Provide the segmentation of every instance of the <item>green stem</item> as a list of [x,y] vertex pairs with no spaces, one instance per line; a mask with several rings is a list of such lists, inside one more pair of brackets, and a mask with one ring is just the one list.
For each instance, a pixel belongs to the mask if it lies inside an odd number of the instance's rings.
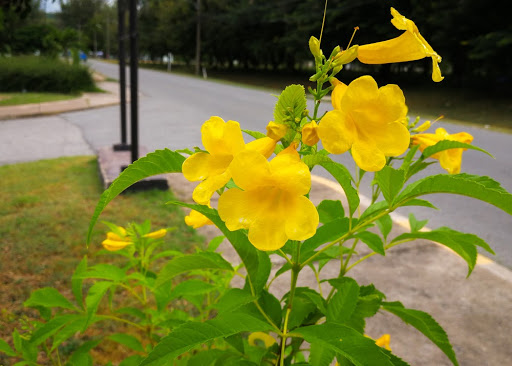
[[114,316],[108,315],[96,315],[100,318],[113,320],[125,323],[140,329],[145,331],[145,327],[138,324],[125,319]]

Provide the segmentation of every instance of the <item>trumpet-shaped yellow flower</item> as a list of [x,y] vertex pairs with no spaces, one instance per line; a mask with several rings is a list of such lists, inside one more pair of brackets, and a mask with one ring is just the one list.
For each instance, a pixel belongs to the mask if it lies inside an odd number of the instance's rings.
[[323,145],[326,150],[334,154],[341,154],[351,149],[352,155],[357,165],[362,169],[368,171],[379,171],[386,165],[386,156],[398,156],[405,152],[409,146],[410,136],[408,129],[402,122],[406,117],[407,109],[403,93],[397,85],[387,85],[379,88],[375,80],[370,76],[362,76],[347,85],[338,83],[332,94],[332,103],[335,109],[327,113],[322,119],[317,130]]
[[244,151],[235,156],[230,168],[235,183],[241,189],[233,188],[223,193],[219,199],[218,212],[228,229],[232,231],[243,228],[248,229],[248,239],[257,249],[270,251],[280,249],[288,239],[295,240],[306,240],[314,235],[319,222],[318,212],[312,202],[304,196],[309,192],[311,185],[311,176],[308,168],[301,160],[293,143],[269,162],[259,153],[252,151]]
[[271,155],[275,147],[276,141],[267,137],[262,139],[259,139],[245,145],[239,123],[235,121],[224,122],[222,118],[213,116],[203,124],[201,129],[202,137],[202,142],[207,152],[202,152],[196,153],[187,158],[182,166],[182,171],[186,179],[190,181],[203,181],[194,188],[193,197],[195,202],[206,205],[209,201],[215,191],[223,187],[231,178],[231,174],[228,169],[234,156],[245,149],[251,149],[256,150],[267,156]]
[[383,335],[375,341],[376,345],[377,345],[384,348],[389,351],[391,351],[390,344],[390,336],[389,334],[385,334]]
[[167,229],[161,229],[144,235],[145,238],[157,239],[161,238],[165,236],[167,232]]
[[391,13],[393,17],[391,21],[395,28],[406,31],[398,37],[385,41],[359,46],[357,58],[363,63],[370,64],[380,64],[400,62],[411,61],[422,59],[426,57],[431,57],[433,66],[432,80],[436,82],[443,80],[439,66],[442,59],[433,49],[420,33],[417,27],[413,21],[406,18],[393,8],[391,8]]
[[107,237],[102,243],[104,248],[110,251],[116,251],[120,250],[129,245],[132,245],[133,243],[126,235],[126,230],[122,227],[118,227],[120,235],[116,233],[112,232],[108,232]]
[[[434,145],[438,142],[444,140],[456,141],[469,144],[473,141],[473,136],[466,132],[462,132],[454,134],[450,134],[443,128],[437,128],[434,134],[426,133],[428,134],[418,134],[412,136],[412,145],[419,145],[420,151],[423,151],[426,147]],[[456,148],[454,149],[450,149],[439,152],[431,156],[433,158],[439,160],[441,167],[448,171],[451,174],[458,174],[460,171],[462,159],[462,152],[467,149],[460,148]]]

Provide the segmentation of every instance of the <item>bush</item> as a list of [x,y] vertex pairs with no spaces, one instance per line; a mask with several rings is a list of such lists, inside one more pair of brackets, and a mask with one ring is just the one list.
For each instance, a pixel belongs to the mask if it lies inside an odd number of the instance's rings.
[[18,57],[0,58],[0,91],[5,92],[18,92],[22,91],[35,92],[46,92],[73,93],[83,91],[92,91],[97,90],[91,75],[86,67],[79,65],[70,65],[59,60],[35,56],[20,56]]

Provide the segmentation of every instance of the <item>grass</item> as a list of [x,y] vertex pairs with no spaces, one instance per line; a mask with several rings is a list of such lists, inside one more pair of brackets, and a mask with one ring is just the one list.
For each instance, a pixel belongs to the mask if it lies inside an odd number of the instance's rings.
[[[95,262],[94,254],[100,249],[107,227],[100,222],[94,229],[91,245],[87,248],[85,242],[87,228],[95,206],[103,190],[99,179],[96,157],[80,157],[64,158],[12,165],[0,166],[0,235],[0,305],[0,338],[9,339],[14,327],[20,327],[24,319],[32,313],[22,306],[33,289],[49,286],[56,287],[66,294],[70,294],[70,277],[76,265],[85,254],[89,257],[91,264]],[[151,220],[153,228],[178,227],[176,231],[166,236],[166,248],[187,251],[203,242],[202,238],[184,224],[184,214],[178,207],[164,204],[174,198],[170,191],[151,190],[143,192],[121,195],[111,202],[100,217],[100,221],[105,220],[124,226],[130,222],[141,222],[146,219]],[[0,366],[3,360],[0,353]]]
[[0,106],[9,106],[29,104],[49,102],[59,101],[63,100],[67,100],[79,97],[81,94],[71,94],[49,93],[32,93],[29,92],[25,93],[0,93]]

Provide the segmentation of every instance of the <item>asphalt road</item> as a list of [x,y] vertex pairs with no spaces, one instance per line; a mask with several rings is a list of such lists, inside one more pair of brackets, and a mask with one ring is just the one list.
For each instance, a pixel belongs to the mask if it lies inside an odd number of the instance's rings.
[[[178,149],[201,146],[200,129],[203,122],[213,115],[240,122],[242,128],[264,132],[266,124],[271,120],[277,92],[259,90],[154,71],[139,69],[139,142],[150,151],[163,148]],[[428,228],[447,226],[460,231],[476,234],[488,242],[496,252],[496,256],[485,255],[512,269],[512,217],[491,205],[463,196],[437,194],[427,197],[439,210],[420,208],[402,208],[397,213],[407,216],[412,211],[418,219],[430,218]],[[474,144],[490,152],[496,159],[475,151],[465,151],[463,160],[462,171],[472,174],[489,176],[501,183],[507,191],[512,192],[512,161],[509,157],[512,141],[512,134],[443,120],[437,123],[438,127],[444,127],[451,133],[466,131],[474,136]],[[95,149],[120,142],[119,107],[110,107],[94,110],[63,114],[61,117],[81,128],[88,143]],[[102,74],[119,79],[118,65],[92,61],[91,66]],[[351,168],[355,165],[348,153],[334,158]],[[437,163],[428,168],[429,174],[444,173]],[[312,173],[329,178],[326,172],[319,168]],[[370,189],[364,187],[361,192],[369,196]],[[326,103],[324,109],[331,106]],[[412,110],[410,115],[415,116]]]

